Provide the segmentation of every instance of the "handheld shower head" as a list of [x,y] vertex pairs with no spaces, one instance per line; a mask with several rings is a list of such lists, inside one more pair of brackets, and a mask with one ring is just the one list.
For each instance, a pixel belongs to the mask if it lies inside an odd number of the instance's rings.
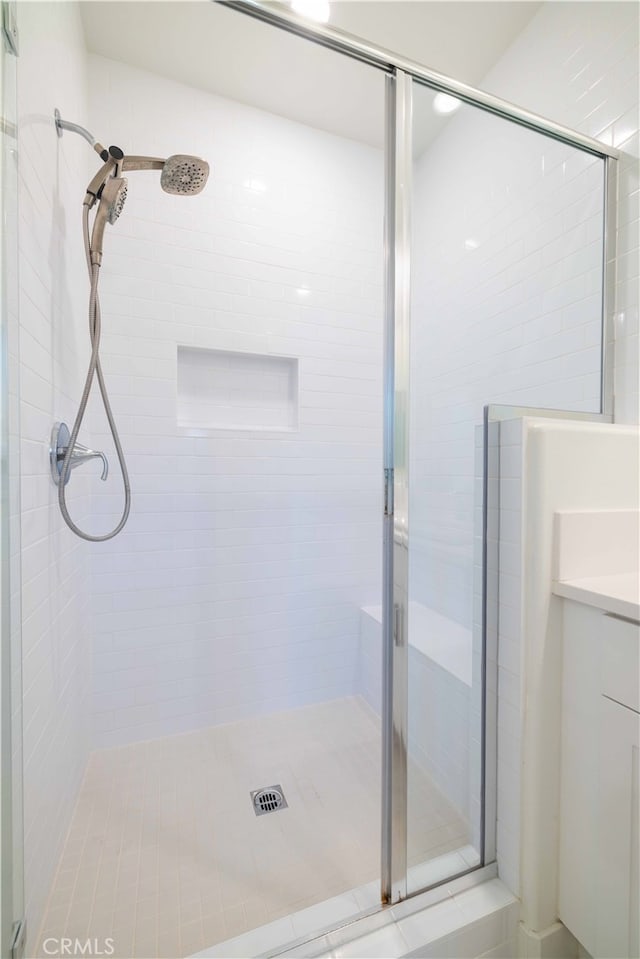
[[202,192],[207,182],[209,174],[209,166],[208,162],[197,157],[188,155],[172,155],[164,163],[161,174],[161,187],[167,193],[177,195],[196,195]]
[[90,245],[91,257],[91,263],[101,265],[103,240],[106,223],[113,225],[121,214],[127,195],[127,178],[110,176],[105,182],[102,188],[98,210],[94,222]]
[[126,178],[113,177],[106,181],[101,200],[106,203],[107,209],[107,221],[112,225],[116,222],[122,211],[127,197],[128,183]]

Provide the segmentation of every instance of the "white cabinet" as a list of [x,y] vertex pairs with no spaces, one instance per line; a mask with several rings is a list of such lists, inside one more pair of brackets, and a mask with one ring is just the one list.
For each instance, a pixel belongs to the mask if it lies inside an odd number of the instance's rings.
[[638,701],[640,626],[579,603],[563,600],[563,656],[562,749],[558,907],[560,918],[590,954],[599,959],[635,959],[640,956],[638,928],[639,810],[639,784],[640,718]]
[[639,790],[638,786],[640,741],[638,713],[603,696],[600,703],[599,795],[598,800],[598,887],[595,956],[640,957],[638,927],[640,920],[638,902],[639,892],[638,883],[639,851],[638,846]]

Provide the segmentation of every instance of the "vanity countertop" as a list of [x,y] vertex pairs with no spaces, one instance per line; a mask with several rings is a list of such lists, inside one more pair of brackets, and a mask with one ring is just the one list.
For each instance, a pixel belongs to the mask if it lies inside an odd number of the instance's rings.
[[601,576],[592,576],[553,582],[553,591],[556,595],[599,608],[607,612],[636,621],[640,621],[640,574],[635,572]]

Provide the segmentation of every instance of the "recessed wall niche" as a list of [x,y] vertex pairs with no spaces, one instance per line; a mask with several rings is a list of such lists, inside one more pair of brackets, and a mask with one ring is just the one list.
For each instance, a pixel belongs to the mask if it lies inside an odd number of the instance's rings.
[[298,358],[255,353],[177,346],[177,424],[183,428],[293,431],[298,428]]

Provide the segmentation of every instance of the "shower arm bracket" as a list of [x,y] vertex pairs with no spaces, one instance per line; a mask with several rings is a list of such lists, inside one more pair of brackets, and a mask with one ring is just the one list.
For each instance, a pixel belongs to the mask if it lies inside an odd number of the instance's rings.
[[64,130],[75,133],[83,137],[106,163],[110,154],[100,142],[85,128],[80,125],[62,119],[60,112],[57,108],[54,111],[54,120],[57,134],[60,139],[63,135]]
[[107,165],[112,159],[118,161],[121,165],[123,171],[156,170],[162,170],[166,162],[165,158],[141,156],[125,156],[119,148],[111,147],[107,149],[85,128],[78,124],[62,119],[60,112],[56,107],[54,111],[54,118],[57,135],[61,139],[65,130],[82,136],[92,147]]

